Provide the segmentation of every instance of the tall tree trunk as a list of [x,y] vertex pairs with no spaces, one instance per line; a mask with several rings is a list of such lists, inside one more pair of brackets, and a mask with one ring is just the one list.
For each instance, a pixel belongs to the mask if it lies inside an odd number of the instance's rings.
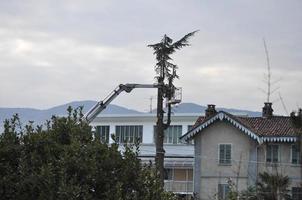
[[[164,185],[164,158],[165,152],[163,146],[164,137],[164,133],[163,114],[164,114],[163,109],[163,88],[161,87],[159,88],[158,89],[157,107],[157,111],[156,136],[156,141],[155,139],[156,147],[156,158],[155,156],[156,169],[160,179],[160,187],[163,187]],[[159,84],[162,84],[163,86],[163,80],[159,79]]]

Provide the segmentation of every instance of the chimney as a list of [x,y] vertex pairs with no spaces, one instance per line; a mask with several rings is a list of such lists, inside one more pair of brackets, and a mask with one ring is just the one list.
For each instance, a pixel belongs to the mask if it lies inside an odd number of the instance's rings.
[[266,117],[268,118],[273,116],[273,114],[272,103],[270,102],[266,102],[265,101],[264,106],[262,110],[262,117]]
[[208,104],[208,106],[206,110],[205,111],[205,117],[207,118],[212,116],[217,113],[216,108],[215,110],[215,105],[211,104]]

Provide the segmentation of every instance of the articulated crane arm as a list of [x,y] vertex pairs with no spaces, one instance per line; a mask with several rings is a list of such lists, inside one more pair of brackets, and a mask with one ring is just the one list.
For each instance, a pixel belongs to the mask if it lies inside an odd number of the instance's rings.
[[106,98],[98,102],[86,113],[84,115],[82,119],[88,123],[92,122],[100,112],[101,112],[117,97],[120,93],[124,91],[128,93],[129,93],[135,88],[157,88],[164,87],[163,85],[155,84],[121,84],[113,90]]

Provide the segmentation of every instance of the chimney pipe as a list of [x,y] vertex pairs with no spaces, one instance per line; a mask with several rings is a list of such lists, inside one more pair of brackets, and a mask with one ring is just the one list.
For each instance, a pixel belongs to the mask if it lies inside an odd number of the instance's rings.
[[265,101],[264,106],[262,110],[262,117],[264,117],[268,118],[273,116],[272,102],[271,104],[271,102],[266,102]]
[[216,108],[215,110],[215,105],[213,104],[208,104],[208,106],[206,110],[205,111],[205,117],[207,118],[212,116],[217,113]]

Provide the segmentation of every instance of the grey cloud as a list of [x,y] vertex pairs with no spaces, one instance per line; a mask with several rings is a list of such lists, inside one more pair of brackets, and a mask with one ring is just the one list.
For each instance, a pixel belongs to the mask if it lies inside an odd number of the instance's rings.
[[[192,46],[184,49],[173,56],[175,63],[179,65],[179,72],[181,79],[176,83],[184,88],[184,100],[200,103],[216,103],[220,106],[260,110],[266,96],[257,88],[266,86],[261,82],[266,69],[265,56],[261,37],[267,38],[274,79],[283,78],[280,82],[280,90],[290,110],[296,108],[296,103],[302,105],[301,98],[302,92],[297,85],[301,85],[302,41],[300,37],[302,29],[300,9],[302,5],[301,1],[234,1],[185,1],[180,0],[156,1],[141,1],[137,0],[117,1],[59,1],[0,1],[0,62],[1,78],[5,83],[0,86],[1,91],[5,91],[5,95],[1,94],[0,106],[17,106],[45,107],[78,99],[98,99],[105,95],[119,83],[130,82],[153,83],[155,60],[151,50],[147,48],[147,44],[158,42],[165,32],[173,38],[178,39],[189,31],[200,29],[199,33],[191,40]],[[129,95],[123,95],[115,102],[134,108],[144,110],[149,105],[148,97],[157,94],[153,91],[139,90]],[[276,102],[275,110],[279,113],[284,113],[280,104]]]

